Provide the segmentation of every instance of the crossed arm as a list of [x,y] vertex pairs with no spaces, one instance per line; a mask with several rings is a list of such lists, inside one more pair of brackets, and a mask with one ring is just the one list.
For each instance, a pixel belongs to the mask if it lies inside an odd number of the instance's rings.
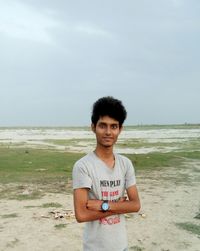
[[75,215],[78,222],[84,222],[97,220],[109,216],[116,214],[121,214],[135,212],[139,211],[140,207],[140,202],[138,193],[136,185],[132,186],[127,189],[128,200],[122,198],[118,201],[116,202],[109,201],[109,204],[110,208],[107,212],[103,212],[101,211],[101,207],[102,201],[100,200],[92,200],[88,199],[88,190],[87,188],[83,188],[75,189],[74,192],[74,203]]

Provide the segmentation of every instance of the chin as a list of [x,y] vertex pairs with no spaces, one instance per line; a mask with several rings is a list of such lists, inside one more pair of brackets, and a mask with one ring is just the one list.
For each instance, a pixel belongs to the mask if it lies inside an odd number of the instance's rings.
[[108,148],[113,146],[113,144],[102,144],[103,147]]

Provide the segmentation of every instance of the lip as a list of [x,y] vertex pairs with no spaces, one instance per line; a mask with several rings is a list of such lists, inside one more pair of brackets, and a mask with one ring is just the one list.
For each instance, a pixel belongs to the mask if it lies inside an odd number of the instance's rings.
[[104,140],[112,140],[114,138],[110,137],[103,137]]

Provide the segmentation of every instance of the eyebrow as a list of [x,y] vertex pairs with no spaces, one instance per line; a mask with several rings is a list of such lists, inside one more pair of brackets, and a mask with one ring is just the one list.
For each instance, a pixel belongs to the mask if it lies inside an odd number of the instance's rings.
[[104,125],[117,126],[115,125],[119,126],[119,123],[111,123],[111,124],[104,122],[99,122],[99,124]]

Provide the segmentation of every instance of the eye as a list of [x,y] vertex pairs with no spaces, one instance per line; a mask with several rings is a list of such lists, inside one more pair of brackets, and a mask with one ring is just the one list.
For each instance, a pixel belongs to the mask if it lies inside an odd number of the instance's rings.
[[117,129],[119,127],[117,126],[119,125],[115,124],[111,126],[112,128],[113,129]]
[[99,127],[103,129],[104,128],[107,126],[104,124],[99,124]]

